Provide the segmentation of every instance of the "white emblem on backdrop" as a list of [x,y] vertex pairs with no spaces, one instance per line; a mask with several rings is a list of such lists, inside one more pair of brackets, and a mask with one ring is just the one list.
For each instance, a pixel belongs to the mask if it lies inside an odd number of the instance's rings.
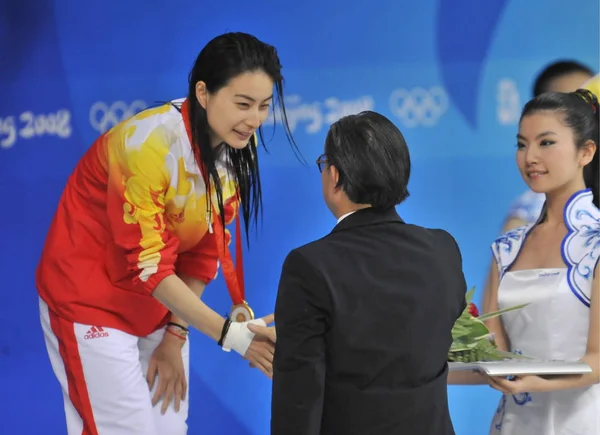
[[[293,133],[301,124],[305,124],[304,128],[304,132],[308,134],[316,134],[341,118],[341,117],[367,110],[374,110],[375,104],[373,97],[368,95],[349,100],[344,100],[334,97],[327,98],[323,101],[302,102],[302,97],[298,95],[290,95],[285,99],[286,113],[290,129]],[[274,110],[270,112],[265,124],[267,126],[272,123],[275,116],[276,122],[281,123],[282,117],[277,105]]]
[[519,119],[521,110],[520,94],[516,83],[513,79],[503,78],[498,82],[496,95],[497,101],[497,120],[502,125],[516,125]]
[[106,103],[102,101],[95,102],[90,109],[89,118],[91,126],[98,132],[103,133],[113,127],[120,122],[134,115],[148,106],[146,102],[142,100],[136,100],[128,104],[126,101],[118,101],[111,103]]
[[389,106],[392,114],[401,121],[404,126],[410,128],[421,126],[430,127],[436,125],[443,114],[447,111],[449,103],[448,97],[443,87],[436,86],[428,89],[417,87],[412,89],[400,88],[394,90],[389,97]]
[[31,111],[26,111],[17,116],[8,116],[0,119],[0,148],[10,148],[14,146],[19,139],[32,139],[44,136],[55,136],[64,139],[68,138],[72,135],[71,116],[70,110],[62,109],[52,113],[40,114],[35,114]]

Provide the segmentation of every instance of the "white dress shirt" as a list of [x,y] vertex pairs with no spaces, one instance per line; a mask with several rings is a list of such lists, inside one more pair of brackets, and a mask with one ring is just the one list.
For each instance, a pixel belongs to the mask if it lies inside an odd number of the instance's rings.
[[338,224],[344,219],[350,215],[356,212],[356,210],[349,212],[343,215],[338,218],[337,223]]

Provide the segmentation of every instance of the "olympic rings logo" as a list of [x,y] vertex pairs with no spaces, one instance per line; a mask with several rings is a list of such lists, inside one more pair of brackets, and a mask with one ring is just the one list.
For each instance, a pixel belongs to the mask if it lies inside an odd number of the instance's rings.
[[449,103],[448,97],[445,91],[442,87],[437,86],[429,89],[429,90],[419,87],[409,90],[402,88],[397,89],[393,91],[389,98],[389,106],[392,113],[395,116],[402,122],[405,127],[411,128],[419,126],[425,126],[429,127],[435,125],[441,116],[447,111]]
[[100,133],[103,133],[116,125],[122,121],[129,118],[147,107],[146,101],[136,100],[129,104],[123,101],[116,101],[109,106],[106,102],[99,101],[93,104],[90,110],[89,118],[91,126]]

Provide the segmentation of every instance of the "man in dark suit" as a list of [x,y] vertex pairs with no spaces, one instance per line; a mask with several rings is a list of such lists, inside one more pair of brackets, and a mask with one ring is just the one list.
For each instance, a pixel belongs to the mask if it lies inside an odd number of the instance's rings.
[[277,339],[274,360],[271,433],[277,435],[454,435],[447,402],[447,354],[452,341],[451,328],[465,307],[466,286],[462,270],[461,254],[453,237],[443,230],[432,230],[405,223],[394,208],[407,198],[410,169],[409,151],[401,132],[385,117],[371,111],[343,118],[331,126],[326,139],[324,153],[317,161],[321,173],[324,199],[338,222],[331,233],[321,239],[291,251],[284,262],[275,309]]

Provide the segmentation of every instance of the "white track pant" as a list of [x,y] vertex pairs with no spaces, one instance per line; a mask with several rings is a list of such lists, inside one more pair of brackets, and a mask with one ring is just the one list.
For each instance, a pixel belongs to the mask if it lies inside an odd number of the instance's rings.
[[[158,384],[158,378],[155,383],[151,392],[145,378],[152,353],[160,343],[165,332],[161,329],[143,338],[136,337],[115,329],[68,322],[49,311],[47,305],[40,299],[40,316],[47,349],[54,372],[60,383],[63,393],[68,435],[183,435],[187,434],[188,396],[182,401],[178,414],[171,403],[165,415],[161,415],[161,402],[152,408],[151,399]],[[189,342],[181,350],[189,386]]]

